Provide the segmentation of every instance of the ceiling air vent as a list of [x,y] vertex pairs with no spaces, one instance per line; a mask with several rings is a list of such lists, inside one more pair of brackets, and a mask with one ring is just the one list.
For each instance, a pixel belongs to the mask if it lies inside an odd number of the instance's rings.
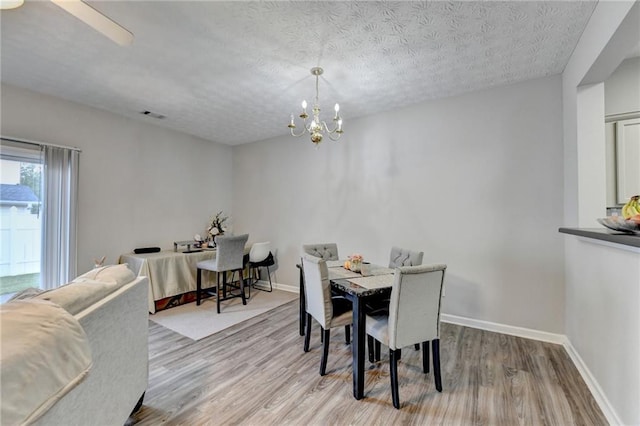
[[166,116],[150,111],[146,110],[148,111],[142,111],[141,114],[157,119],[162,119],[166,118]]

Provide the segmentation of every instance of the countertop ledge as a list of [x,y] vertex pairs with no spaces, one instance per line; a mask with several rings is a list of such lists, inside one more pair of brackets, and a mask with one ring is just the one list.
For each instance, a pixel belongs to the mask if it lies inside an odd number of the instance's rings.
[[566,228],[562,227],[558,229],[560,233],[568,234],[605,241],[624,245],[634,247],[640,248],[640,235],[635,235],[620,233],[615,233],[615,231],[610,231],[605,229],[593,228]]

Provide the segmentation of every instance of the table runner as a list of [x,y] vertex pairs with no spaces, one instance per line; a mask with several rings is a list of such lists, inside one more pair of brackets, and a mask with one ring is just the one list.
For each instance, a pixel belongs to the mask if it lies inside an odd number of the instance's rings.
[[383,275],[376,275],[364,277],[348,278],[348,281],[364,288],[371,289],[383,288],[392,286],[394,281],[394,274],[385,274]]

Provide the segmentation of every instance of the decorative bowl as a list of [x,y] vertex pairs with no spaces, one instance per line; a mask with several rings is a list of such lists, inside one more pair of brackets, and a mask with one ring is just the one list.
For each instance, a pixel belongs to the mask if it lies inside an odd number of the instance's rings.
[[598,218],[597,220],[600,224],[609,229],[619,232],[628,233],[633,234],[640,235],[640,224],[639,224],[633,220],[626,220],[619,216],[611,216],[604,218]]

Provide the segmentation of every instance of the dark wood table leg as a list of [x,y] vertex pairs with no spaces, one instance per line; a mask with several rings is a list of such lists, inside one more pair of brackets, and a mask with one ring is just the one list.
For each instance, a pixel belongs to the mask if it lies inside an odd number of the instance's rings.
[[306,303],[304,287],[304,277],[302,268],[299,264],[299,293],[300,297],[299,298],[300,302],[299,311],[299,333],[301,336],[305,335],[306,308]]
[[363,307],[365,303],[358,297],[352,297],[353,313],[353,329],[352,358],[353,380],[353,392],[355,399],[359,400],[364,397],[364,375],[365,349],[366,319]]

